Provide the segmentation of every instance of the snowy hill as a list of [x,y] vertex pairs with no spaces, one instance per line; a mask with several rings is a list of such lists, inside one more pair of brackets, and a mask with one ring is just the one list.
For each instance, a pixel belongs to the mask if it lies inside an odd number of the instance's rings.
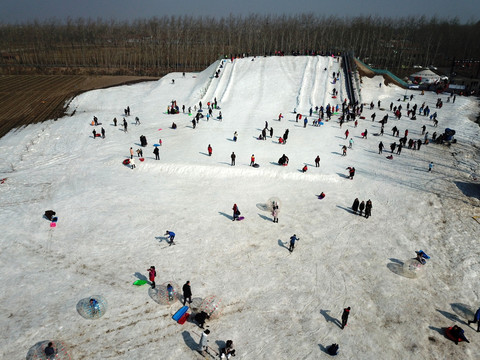
[[[375,102],[373,111],[366,105],[356,128],[351,120],[340,127],[337,114],[320,126],[312,126],[311,107],[341,104],[345,96],[342,73],[336,85],[331,74],[340,70],[340,63],[329,57],[271,57],[217,62],[201,73],[173,73],[158,81],[88,92],[72,100],[69,110],[72,116],[19,129],[0,139],[0,178],[8,178],[0,187],[0,222],[2,237],[0,259],[1,358],[24,359],[31,347],[42,340],[62,340],[74,359],[201,359],[193,349],[201,331],[192,321],[180,326],[170,318],[183,304],[160,305],[152,299],[148,284],[138,288],[131,284],[146,275],[151,264],[157,267],[157,286],[170,281],[181,286],[190,279],[195,304],[212,294],[222,300],[219,318],[208,321],[210,346],[216,350],[228,339],[234,339],[239,359],[326,359],[325,347],[336,341],[340,346],[340,359],[477,359],[480,352],[480,335],[467,325],[465,316],[480,306],[478,287],[480,224],[471,217],[480,215],[479,164],[479,126],[471,120],[480,111],[477,100],[457,96],[455,103],[447,101],[448,95],[408,91],[392,86],[378,86],[382,78],[363,79],[361,92],[364,103]],[[390,160],[389,144],[396,140],[390,128],[397,126],[402,136],[407,128],[411,139],[423,139],[422,126],[431,134],[454,128],[458,142],[450,147],[435,144],[423,145],[419,151],[405,149]],[[406,106],[403,95],[415,95],[409,106],[424,103],[438,113],[438,128],[425,116],[395,120],[389,104]],[[108,301],[108,312],[98,320],[84,320],[76,310],[77,302],[98,293]],[[432,257],[415,279],[403,272],[401,263],[413,258],[420,248]],[[207,103],[217,99],[219,107],[208,122],[204,116],[194,130],[191,121],[201,100],[205,116]],[[455,344],[443,335],[442,327],[461,325],[470,343]],[[372,216],[367,219],[351,213],[352,202],[356,198],[373,202]],[[149,143],[133,170],[121,162],[140,146],[139,135],[145,135]],[[271,213],[262,209],[271,197],[280,198],[279,224],[273,223]],[[342,331],[338,325],[344,306],[352,308],[348,326]],[[41,215],[50,208],[60,217],[55,228]],[[267,122],[274,129],[272,139],[256,140]],[[232,204],[236,203],[246,220],[232,223]],[[341,156],[347,128],[355,144]],[[123,108],[131,107],[127,132],[122,131]],[[180,107],[180,114],[169,115],[165,112],[173,99]],[[175,246],[169,246],[164,234],[167,229],[176,232]],[[295,233],[300,239],[292,253],[287,250],[289,239]],[[91,130],[103,127],[107,138],[93,138]],[[160,161],[156,161],[152,148],[161,138]],[[384,136],[380,136],[380,119],[389,114]],[[290,158],[286,168],[276,163],[283,153]],[[277,142],[287,128],[290,132],[285,146]],[[347,167],[356,167],[355,179],[349,181]],[[193,116],[182,112],[181,106],[192,107]],[[253,153],[260,168],[249,167]],[[236,153],[236,166],[230,166],[230,153]],[[377,154],[380,140],[386,145],[383,154]],[[438,97],[444,101],[441,109],[434,108]],[[103,125],[90,126],[94,115]],[[293,109],[304,115],[297,123]],[[320,168],[315,167],[314,158],[321,156]],[[210,158],[206,150],[210,143],[214,151]],[[427,172],[430,160],[435,164],[432,172]],[[322,192],[327,195],[322,201],[316,196]],[[334,87],[340,94],[332,99]],[[367,140],[360,134],[368,129]],[[237,130],[238,141],[231,140]],[[216,119],[221,110],[223,121]],[[113,126],[115,116],[120,126]]]

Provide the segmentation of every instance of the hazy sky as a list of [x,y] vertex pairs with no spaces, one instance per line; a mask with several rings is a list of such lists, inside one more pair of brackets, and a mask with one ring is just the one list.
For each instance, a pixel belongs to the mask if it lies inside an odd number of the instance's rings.
[[378,15],[384,17],[423,16],[430,17],[435,15],[440,18],[452,18],[457,17],[461,22],[474,21],[480,21],[480,0],[474,0],[301,0],[174,0],[167,1],[161,0],[40,0],[0,0],[0,23],[21,23],[35,20],[75,18],[79,17],[88,18],[116,19],[121,20],[141,18],[159,17],[173,15],[208,16],[248,15],[252,13],[263,14],[288,14],[311,13],[315,15],[333,15],[350,17],[361,15]]

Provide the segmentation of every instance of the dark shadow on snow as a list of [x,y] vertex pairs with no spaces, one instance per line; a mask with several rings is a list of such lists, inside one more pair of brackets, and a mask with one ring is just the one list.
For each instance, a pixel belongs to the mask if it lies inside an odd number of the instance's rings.
[[219,214],[224,216],[230,220],[233,220],[233,216],[230,216],[230,215],[223,212],[219,212]]
[[256,206],[259,210],[265,211],[269,211],[268,206],[267,208],[267,204],[263,203],[257,203]]
[[450,303],[451,307],[455,314],[456,314],[461,318],[468,320],[473,320],[475,312],[475,309],[471,306],[466,304],[460,303]]
[[188,331],[183,331],[182,334],[183,339],[186,345],[192,350],[196,351],[198,350],[198,346],[197,342],[196,342]]
[[463,324],[465,324],[467,323],[463,321],[455,314],[450,313],[442,310],[436,309],[436,311],[437,311],[448,319],[455,322],[459,322]]
[[158,236],[154,238],[157,239],[159,242],[160,244],[162,241],[166,241],[164,242],[169,243],[169,237],[163,236]]
[[463,182],[459,181],[454,181],[454,182],[458,189],[462,191],[462,193],[466,196],[475,198],[480,199],[480,184],[476,183]]
[[336,325],[340,328],[341,328],[341,322],[337,319],[329,315],[328,312],[330,312],[330,310],[320,310],[320,312],[324,317],[327,322],[331,322]]
[[209,156],[209,154],[204,152],[200,152],[198,153],[206,156]]
[[286,243],[284,243],[280,240],[282,239],[278,239],[278,244],[279,246],[284,248],[288,250],[288,246],[287,248]]
[[445,335],[445,332],[443,328],[438,328],[431,326],[427,327],[432,330],[437,332],[442,335]]
[[140,280],[143,280],[148,281],[148,278],[144,275],[138,272],[136,272],[135,271],[134,276]]
[[401,260],[394,258],[389,258],[390,261],[396,263],[403,265],[403,262]]
[[350,208],[345,207],[338,205],[336,207],[344,210],[352,214],[355,214],[353,210]]
[[[336,174],[340,176],[340,177],[348,179],[349,177],[349,176],[343,173],[338,173]],[[339,154],[338,152],[337,154]]]
[[265,220],[272,222],[272,218],[266,216],[262,214],[258,214],[260,218],[261,217],[264,221]]

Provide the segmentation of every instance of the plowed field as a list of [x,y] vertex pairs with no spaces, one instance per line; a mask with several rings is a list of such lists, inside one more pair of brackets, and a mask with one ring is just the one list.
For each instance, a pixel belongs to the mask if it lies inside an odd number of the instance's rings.
[[122,76],[95,76],[29,75],[12,75],[8,76],[0,76],[0,138],[14,128],[29,124],[57,118],[62,116],[66,102],[74,96],[85,91],[143,81],[155,80],[158,78],[146,77]]

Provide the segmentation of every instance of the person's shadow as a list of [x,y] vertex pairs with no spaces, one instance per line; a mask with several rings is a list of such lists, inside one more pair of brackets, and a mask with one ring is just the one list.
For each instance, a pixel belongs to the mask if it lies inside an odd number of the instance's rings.
[[136,272],[135,271],[134,276],[140,280],[143,280],[148,281],[147,277],[144,275],[138,272]]
[[336,205],[336,207],[344,210],[352,214],[357,214],[350,208],[345,207],[338,205]]
[[183,331],[182,334],[183,339],[186,345],[192,350],[197,351],[198,349],[198,345],[197,343],[192,337],[188,331]]
[[284,248],[288,250],[289,249],[286,245],[286,243],[282,242],[281,239],[278,239],[278,244],[279,246]]
[[327,354],[328,354],[327,348],[321,344],[318,344],[319,347],[321,351]]
[[262,214],[258,214],[259,216],[260,217],[265,220],[268,221],[270,221],[271,223],[272,220],[273,219]]
[[458,322],[464,324],[466,324],[467,323],[463,321],[455,314],[449,313],[449,312],[438,309],[435,310],[437,311],[448,319],[454,322]]
[[219,212],[219,214],[224,216],[230,220],[233,220],[233,217],[228,214],[227,214],[223,212]]
[[[347,178],[348,180],[349,176],[342,173],[338,173],[336,174],[343,178]],[[335,154],[339,154],[339,155],[341,154],[337,153]]]
[[336,325],[340,328],[341,328],[341,322],[337,319],[329,315],[328,312],[331,310],[320,310],[320,312],[324,317],[327,322],[331,322]]
[[163,241],[167,242],[168,243],[169,243],[168,238],[169,240],[169,237],[163,236],[156,236],[155,239],[157,239],[159,242],[160,243]]

